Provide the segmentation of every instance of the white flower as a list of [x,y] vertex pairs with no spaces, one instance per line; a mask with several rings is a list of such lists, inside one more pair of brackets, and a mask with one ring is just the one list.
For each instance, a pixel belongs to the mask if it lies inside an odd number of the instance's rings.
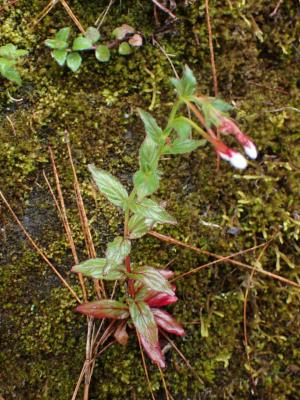
[[250,159],[256,159],[258,154],[256,147],[254,144],[254,143],[249,140],[245,146],[244,147],[245,152]]

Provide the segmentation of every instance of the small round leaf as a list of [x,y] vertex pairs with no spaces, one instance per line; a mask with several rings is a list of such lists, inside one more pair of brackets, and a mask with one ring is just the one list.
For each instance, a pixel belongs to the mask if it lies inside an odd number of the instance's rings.
[[127,42],[124,42],[120,44],[118,50],[119,54],[124,55],[128,55],[132,53],[132,50],[130,46]]
[[110,52],[109,48],[105,45],[100,45],[96,48],[95,55],[98,61],[103,62],[108,62],[110,59]]
[[81,64],[82,60],[82,59],[79,53],[77,52],[73,52],[69,54],[68,53],[67,60],[67,64],[70,69],[74,72],[76,72],[79,68]]
[[93,46],[93,45],[91,40],[87,38],[82,36],[79,36],[74,40],[72,49],[78,51],[87,50],[92,48]]
[[93,44],[97,42],[100,38],[101,36],[98,30],[94,27],[88,27],[88,28],[85,34],[85,37],[89,39]]
[[66,49],[62,49],[60,50],[56,49],[51,52],[52,56],[57,62],[60,66],[63,66],[65,63],[68,52]]

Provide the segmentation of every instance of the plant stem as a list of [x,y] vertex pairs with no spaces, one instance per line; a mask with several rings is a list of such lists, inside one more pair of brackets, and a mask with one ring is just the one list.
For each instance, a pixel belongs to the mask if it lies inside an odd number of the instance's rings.
[[[129,234],[128,221],[129,223],[129,211],[128,208],[125,212],[124,227],[124,238],[127,238]],[[128,290],[131,297],[134,297],[135,292],[134,289],[134,282],[132,279],[128,279]],[[129,273],[131,272],[130,255],[127,255],[125,258],[125,264],[127,272]]]

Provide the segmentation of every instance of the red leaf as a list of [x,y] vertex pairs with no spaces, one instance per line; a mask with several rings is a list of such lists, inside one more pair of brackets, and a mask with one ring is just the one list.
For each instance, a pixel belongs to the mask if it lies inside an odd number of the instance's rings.
[[178,299],[176,296],[171,296],[165,293],[159,292],[152,292],[149,297],[145,300],[151,308],[152,307],[162,307],[171,304],[175,303]]
[[164,355],[163,355],[158,341],[156,345],[154,345],[150,344],[145,338],[144,336],[140,335],[140,337],[141,343],[145,351],[151,360],[157,365],[161,368],[165,368],[166,364],[165,363]]
[[83,314],[97,318],[127,319],[129,315],[128,308],[126,304],[113,300],[102,300],[98,301],[81,304],[75,310]]
[[180,336],[184,336],[185,332],[181,325],[168,313],[167,312],[160,309],[154,308],[152,309],[151,309],[154,315],[154,318],[158,326],[170,333]]
[[118,343],[122,345],[126,345],[128,341],[128,336],[129,338],[126,328],[127,321],[122,321],[118,326],[114,334],[114,336]]

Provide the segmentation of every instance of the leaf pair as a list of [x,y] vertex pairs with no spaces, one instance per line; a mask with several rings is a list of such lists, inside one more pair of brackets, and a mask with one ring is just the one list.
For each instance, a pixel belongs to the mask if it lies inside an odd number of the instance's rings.
[[18,71],[14,67],[20,57],[27,55],[29,53],[25,50],[19,49],[14,45],[10,43],[1,47],[0,48],[0,74],[7,79],[19,85],[22,83],[20,75]]
[[79,52],[89,50],[95,49],[95,57],[101,62],[107,62],[110,58],[110,52],[106,45],[100,45],[96,46],[96,42],[100,40],[101,35],[97,29],[93,27],[88,28],[84,36],[82,35],[77,36],[74,40],[71,48],[69,48],[69,43],[70,27],[65,27],[58,31],[53,39],[47,39],[44,44],[52,49],[51,56],[56,60],[59,65],[62,66],[66,63],[69,68],[75,73],[80,67],[82,62],[82,58]]
[[[147,232],[154,223],[169,223],[173,224],[176,223],[175,219],[166,212],[164,208],[154,201],[149,199],[145,199],[138,201],[131,200],[128,195],[127,191],[121,183],[113,176],[108,172],[98,169],[93,165],[89,165],[89,169],[101,193],[104,194],[111,203],[125,210],[131,210],[135,215],[134,220],[130,220],[129,224],[133,232],[134,229],[132,238],[140,237]],[[139,222],[142,226],[140,227]]]

